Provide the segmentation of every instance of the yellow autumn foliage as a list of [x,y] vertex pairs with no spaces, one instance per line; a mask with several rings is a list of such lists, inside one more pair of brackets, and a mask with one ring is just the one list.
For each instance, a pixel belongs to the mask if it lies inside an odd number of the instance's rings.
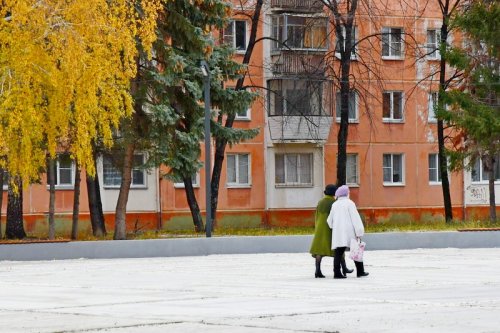
[[92,143],[98,136],[107,144],[112,144],[112,128],[118,125],[120,118],[129,116],[133,112],[130,82],[136,76],[138,49],[137,40],[141,41],[145,50],[149,52],[152,43],[156,37],[155,30],[156,20],[163,0],[85,0],[1,0],[0,5],[0,152],[9,174],[21,176],[26,184],[38,177],[40,169],[45,166],[45,158],[47,151],[54,157],[57,148],[62,142],[71,141],[71,153],[89,172],[93,173]]

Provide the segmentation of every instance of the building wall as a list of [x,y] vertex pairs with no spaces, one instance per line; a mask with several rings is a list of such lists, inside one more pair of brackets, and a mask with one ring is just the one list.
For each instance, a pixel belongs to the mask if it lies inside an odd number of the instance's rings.
[[[367,63],[369,70],[357,60],[352,62],[352,71],[356,77],[355,87],[361,92],[358,102],[358,119],[349,126],[347,152],[358,156],[358,183],[350,185],[352,198],[357,204],[365,219],[373,223],[395,219],[412,219],[435,220],[444,217],[442,189],[439,183],[429,182],[428,154],[437,153],[436,122],[428,122],[428,93],[437,89],[436,76],[434,81],[424,79],[438,68],[439,61],[429,59],[407,45],[401,60],[382,60],[380,34],[382,27],[402,27],[420,47],[426,44],[426,29],[440,28],[441,24],[437,2],[426,3],[425,11],[421,14],[422,6],[418,1],[412,6],[403,6],[397,1],[388,2],[377,0],[369,3],[380,12],[387,15],[372,15],[363,6],[359,8],[356,24],[359,38],[372,34],[373,42],[360,44],[358,52]],[[313,225],[314,208],[321,197],[325,184],[336,183],[336,164],[338,123],[331,117],[319,123],[321,127],[318,131],[323,138],[294,140],[290,138],[280,140],[271,136],[270,129],[278,126],[268,116],[267,95],[264,89],[254,89],[262,95],[252,104],[250,120],[235,120],[235,128],[260,128],[258,137],[243,143],[227,147],[226,153],[244,153],[250,155],[250,185],[236,187],[227,185],[227,158],[224,163],[220,184],[216,226],[237,227]],[[161,177],[167,169],[147,171],[147,186],[143,189],[131,189],[128,204],[128,227],[131,231],[139,225],[149,228],[162,228],[168,230],[188,229],[193,227],[184,189]],[[451,195],[455,218],[487,217],[488,194],[487,183],[472,183],[470,171],[450,173]],[[282,187],[276,185],[275,153],[313,153],[313,184],[309,186]],[[45,226],[49,199],[47,187],[43,178],[42,185],[30,185],[24,192],[24,211],[31,230],[37,224]],[[267,80],[276,78],[270,67],[270,41],[264,39],[255,46],[245,85],[266,88]],[[396,123],[385,123],[382,118],[382,90],[404,91],[404,121]],[[383,153],[404,154],[404,184],[391,186],[383,183]],[[73,206],[73,189],[56,190],[56,210],[66,225]],[[118,190],[100,187],[108,228],[112,228]],[[257,38],[271,35],[271,9],[266,2],[258,28]],[[203,167],[199,172],[195,194],[202,213],[205,214],[205,175]],[[80,210],[83,220],[88,221],[88,204],[85,181],[81,182]],[[333,50],[335,43],[330,24],[329,51]],[[102,182],[102,163],[99,161],[98,172]],[[3,211],[5,215],[7,196],[4,192]],[[235,18],[249,20],[244,14],[236,14]],[[243,55],[237,52],[235,59],[242,61]],[[451,35],[452,40],[459,43],[459,36]],[[288,119],[293,127],[297,119]],[[500,182],[494,188],[499,194]],[[500,205],[500,194],[495,201]],[[205,158],[202,151],[201,160]]]
[[[149,170],[146,170],[145,175],[146,182],[145,187],[137,187],[131,186],[129,194],[129,199],[127,203],[127,212],[131,213],[136,212],[155,212],[159,210],[158,193],[158,173],[157,169],[153,169]],[[103,163],[101,157],[97,162],[97,170],[101,185],[100,188],[101,198],[104,212],[115,212],[117,200],[119,195],[119,187],[108,187],[103,184]]]

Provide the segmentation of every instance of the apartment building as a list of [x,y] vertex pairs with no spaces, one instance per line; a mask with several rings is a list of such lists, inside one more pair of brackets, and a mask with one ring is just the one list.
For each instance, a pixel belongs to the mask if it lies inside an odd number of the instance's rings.
[[[260,88],[261,97],[245,112],[238,114],[234,127],[260,129],[259,135],[252,140],[227,148],[220,188],[217,221],[217,226],[248,227],[263,226],[312,225],[316,203],[322,197],[325,184],[336,182],[337,135],[340,117],[338,83],[334,75],[340,61],[335,51],[337,44],[329,10],[318,0],[265,0],[256,38],[261,39],[254,49],[245,84]],[[370,7],[359,6],[355,20],[355,47],[352,51],[352,92],[350,96],[347,172],[347,182],[351,189],[351,198],[356,202],[366,221],[374,223],[390,220],[409,221],[413,219],[431,221],[444,218],[441,183],[438,171],[436,120],[433,107],[437,102],[437,76],[429,76],[439,65],[439,31],[442,21],[437,1],[431,1],[422,9],[418,1],[412,6],[394,1],[388,3],[377,0],[370,3]],[[145,170],[138,168],[133,170],[133,180],[127,208],[129,228],[163,228],[171,230],[192,228],[192,222],[183,186],[160,178],[160,170]],[[450,173],[451,197],[455,218],[487,217],[488,209],[488,180],[480,160],[472,171]],[[73,199],[74,164],[62,154],[57,164],[56,209],[62,218],[58,228],[69,228]],[[235,46],[235,59],[242,59],[247,47],[251,24],[248,16],[253,10],[253,3],[235,4],[233,21],[222,32],[222,40]],[[98,174],[101,184],[101,196],[108,223],[112,224],[121,176],[109,157],[103,156],[98,160]],[[30,185],[24,196],[25,217],[29,228],[36,228],[45,224],[49,198],[47,185]],[[205,169],[201,169],[193,178],[197,199],[203,212],[205,208]],[[85,185],[82,181],[81,209],[83,220],[88,214]],[[495,174],[497,194],[500,189],[500,168],[497,162]],[[135,159],[138,166],[146,157],[138,152]]]

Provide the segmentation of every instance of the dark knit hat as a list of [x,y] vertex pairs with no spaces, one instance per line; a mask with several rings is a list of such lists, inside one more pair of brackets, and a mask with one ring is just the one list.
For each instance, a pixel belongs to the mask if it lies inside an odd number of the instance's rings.
[[335,193],[337,189],[337,186],[333,184],[329,184],[327,185],[326,186],[324,192],[325,195],[334,196]]

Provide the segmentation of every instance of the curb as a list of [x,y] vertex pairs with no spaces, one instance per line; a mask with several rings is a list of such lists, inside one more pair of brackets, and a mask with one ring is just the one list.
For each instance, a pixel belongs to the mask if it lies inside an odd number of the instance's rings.
[[[87,258],[92,259],[131,258],[164,257],[191,256],[230,254],[287,253],[308,253],[312,239],[312,235],[303,235],[299,236],[245,236],[202,238],[186,238],[143,240],[67,242],[19,244],[0,244],[0,260],[26,261],[35,260],[57,260]],[[419,232],[397,233],[373,233],[367,234],[362,238],[367,244],[367,250],[399,250],[423,248],[495,248],[500,247],[500,231],[490,231],[488,232]]]

